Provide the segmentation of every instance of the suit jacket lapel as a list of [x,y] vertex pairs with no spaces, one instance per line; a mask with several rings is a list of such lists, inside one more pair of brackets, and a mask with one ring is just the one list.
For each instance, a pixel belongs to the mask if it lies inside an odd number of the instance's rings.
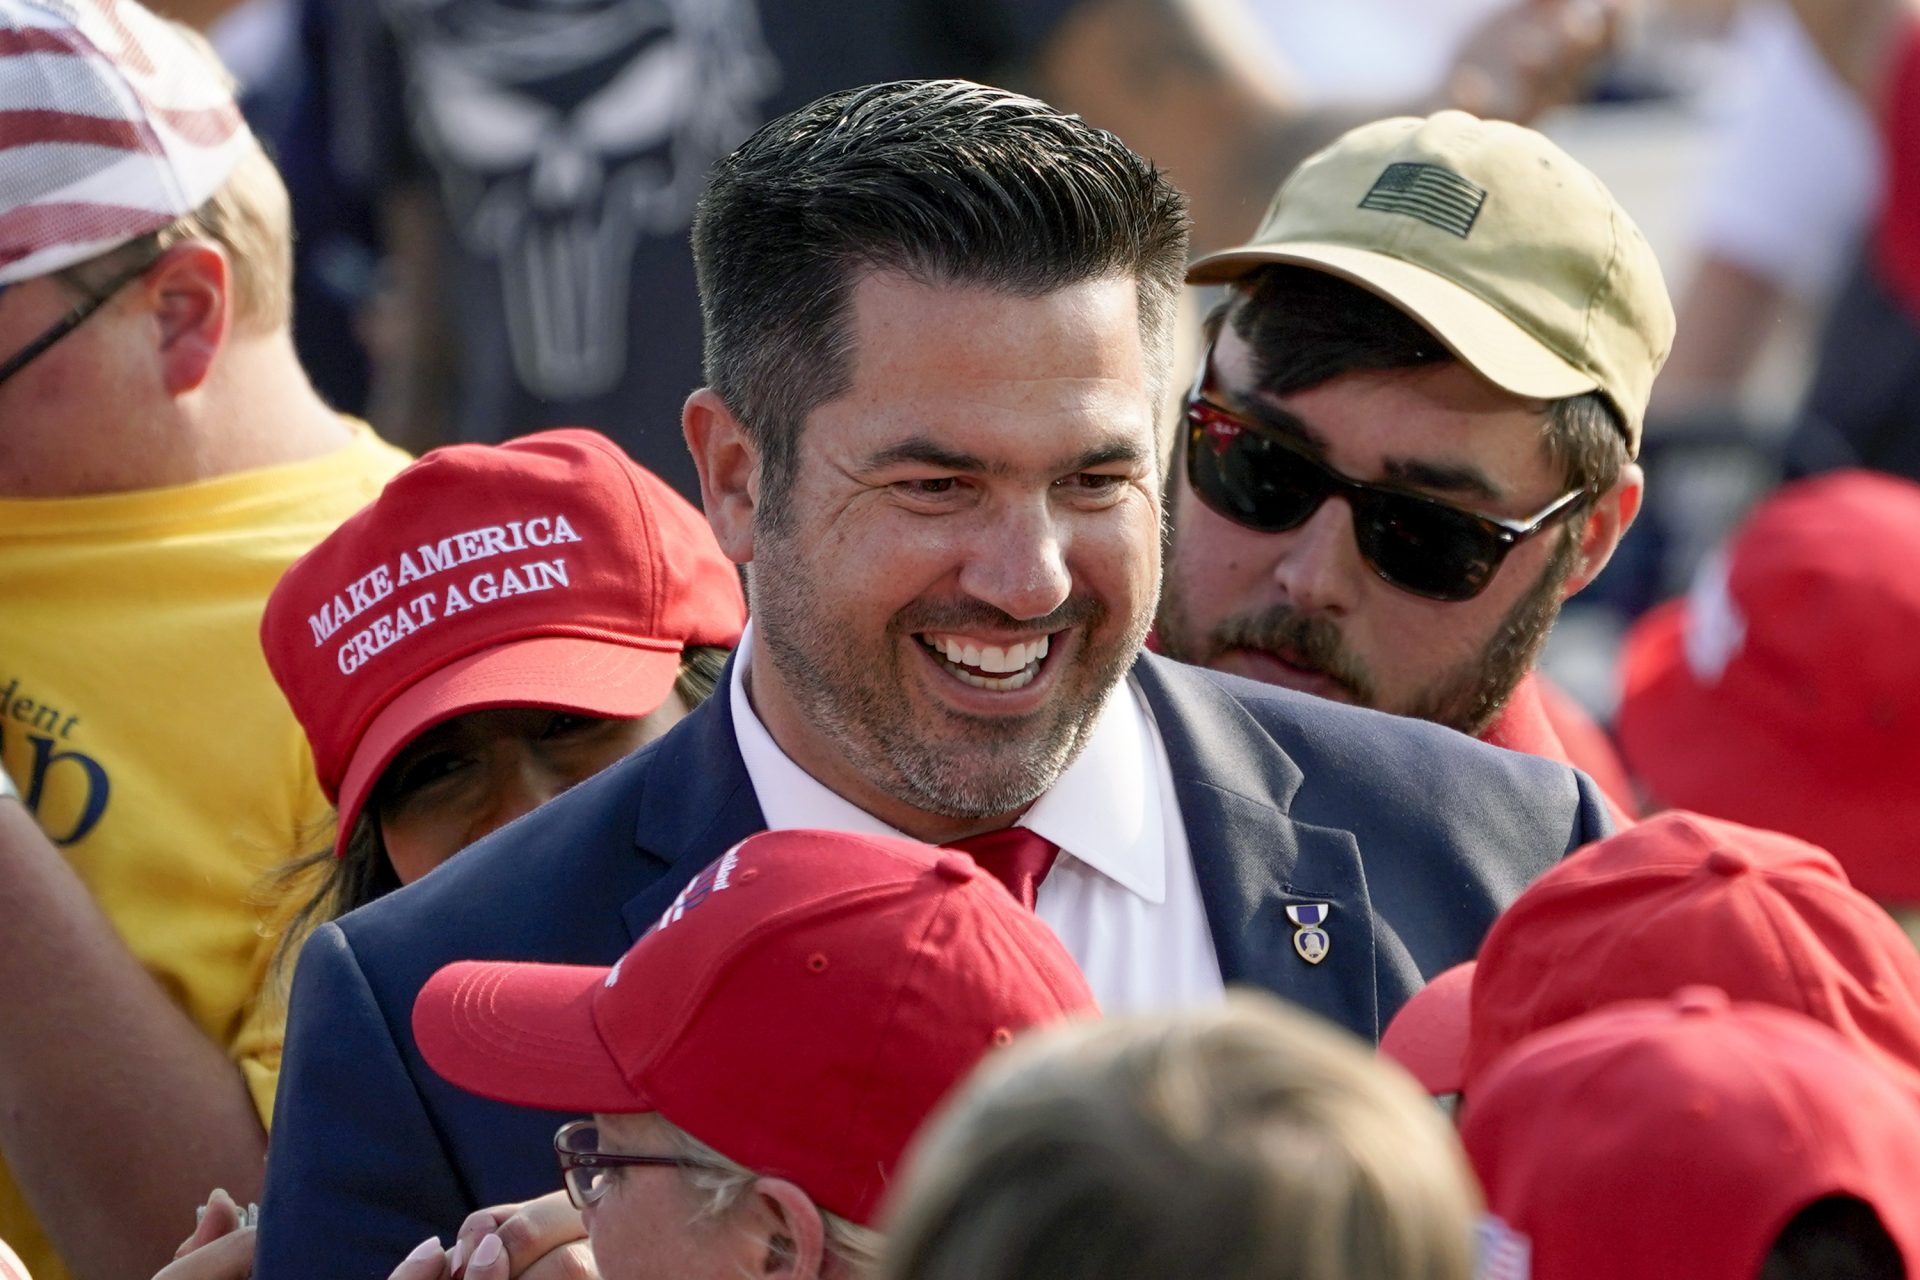
[[622,908],[631,941],[647,931],[691,878],[739,841],[765,828],[766,824],[739,751],[731,717],[730,692],[734,659],[730,659],[712,695],[655,744],[655,757],[643,775],[634,838],[639,852],[666,864],[666,869]]
[[[1228,983],[1260,986],[1361,1033],[1380,1031],[1373,916],[1358,845],[1348,831],[1296,822],[1288,812],[1305,778],[1268,732],[1216,681],[1193,670],[1146,653],[1134,669],[1166,748],[1193,864],[1223,977]],[[1295,905],[1308,920],[1312,904],[1326,904],[1324,960],[1310,964],[1295,946],[1296,925],[1286,910]]]

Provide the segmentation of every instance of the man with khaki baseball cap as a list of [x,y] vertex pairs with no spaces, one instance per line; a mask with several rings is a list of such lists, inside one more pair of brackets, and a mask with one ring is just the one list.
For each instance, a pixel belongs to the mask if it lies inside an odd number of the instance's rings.
[[1641,504],[1642,474],[1635,462],[1650,389],[1671,344],[1675,321],[1660,269],[1643,235],[1598,179],[1543,136],[1526,128],[1451,111],[1360,126],[1305,162],[1283,184],[1250,242],[1196,261],[1188,282],[1231,286],[1207,324],[1209,343],[1187,400],[1168,484],[1175,534],[1156,637],[1173,657],[1342,700],[1436,721],[1497,743],[1570,762],[1530,669],[1562,602],[1600,572]]

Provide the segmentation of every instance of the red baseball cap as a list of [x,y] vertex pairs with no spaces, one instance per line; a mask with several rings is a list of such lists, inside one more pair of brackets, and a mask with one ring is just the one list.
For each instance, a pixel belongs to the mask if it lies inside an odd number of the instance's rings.
[[1531,1280],[1587,1280],[1600,1276],[1683,1280],[1754,1280],[1780,1232],[1801,1209],[1827,1196],[1850,1196],[1870,1205],[1904,1257],[1908,1275],[1920,1272],[1920,1110],[1906,1093],[1826,1027],[1802,1015],[1765,1005],[1732,1003],[1718,990],[1690,987],[1667,1001],[1627,1001],[1523,1040],[1489,1069],[1464,1113],[1461,1136],[1493,1214],[1531,1241]]
[[289,567],[267,601],[261,631],[267,662],[308,736],[322,789],[340,810],[336,852],[342,851],[373,785],[398,752],[421,732],[456,715],[497,707],[546,707],[604,717],[642,717],[659,707],[673,687],[685,646],[736,644],[746,617],[739,577],[698,511],[603,436],[586,430],[564,428],[496,445],[459,445],[433,450],[394,477],[378,497]]
[[965,855],[891,837],[787,829],[751,836],[694,879],[653,927],[610,969],[542,964],[461,962],[440,970],[421,990],[412,1014],[416,1042],[433,1069],[464,1089],[509,1104],[575,1112],[654,1112],[743,1165],[797,1182],[824,1208],[858,1222],[869,1223],[905,1148],[930,1111],[982,1057],[1026,1026],[1098,1010],[1084,978],[1051,930]]
[[1443,971],[1414,994],[1391,1019],[1380,1040],[1379,1052],[1409,1072],[1429,1094],[1436,1096],[1462,1093],[1469,1024],[1469,1005],[1476,963],[1470,960]]
[[1723,551],[1705,562],[1688,597],[1654,609],[1630,630],[1624,647],[1617,729],[1626,762],[1658,801],[1797,835],[1833,851],[1858,889],[1884,901],[1920,903],[1920,861],[1913,836],[1920,819],[1920,675],[1913,653],[1920,620],[1920,484],[1877,473],[1844,470],[1785,487],[1757,507]]
[[1479,1102],[1480,1078],[1497,1056],[1527,1035],[1622,1000],[1663,998],[1682,985],[1701,983],[1723,988],[1734,998],[1792,1009],[1829,1026],[1886,1069],[1920,1101],[1920,954],[1885,911],[1850,885],[1830,854],[1794,837],[1673,810],[1588,846],[1555,866],[1521,894],[1488,930],[1471,981],[1464,1075],[1470,1110]]

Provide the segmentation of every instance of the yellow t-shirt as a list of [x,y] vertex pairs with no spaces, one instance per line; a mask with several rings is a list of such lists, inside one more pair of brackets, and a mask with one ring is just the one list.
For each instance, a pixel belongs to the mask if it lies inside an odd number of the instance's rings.
[[[257,893],[263,876],[298,852],[330,819],[304,736],[262,658],[258,630],[265,599],[289,563],[372,499],[409,458],[357,422],[352,443],[323,457],[175,487],[103,496],[0,501],[0,756],[41,826],[60,847],[135,955],[210,1038],[226,1047],[245,1074],[264,1122],[269,1118],[280,1053],[281,1017],[255,1014],[272,940]],[[40,1280],[65,1276],[9,1175],[0,1168],[0,1231]]]

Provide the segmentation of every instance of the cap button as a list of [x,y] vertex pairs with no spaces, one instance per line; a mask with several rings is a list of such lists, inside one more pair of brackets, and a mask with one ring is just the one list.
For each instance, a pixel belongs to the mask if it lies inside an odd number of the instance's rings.
[[1724,876],[1733,876],[1745,873],[1751,870],[1753,865],[1751,859],[1743,853],[1726,849],[1717,849],[1710,853],[1704,865],[1713,873]]
[[1691,1017],[1711,1016],[1724,1013],[1728,1010],[1730,1002],[1726,993],[1719,988],[1701,985],[1684,987],[1673,996],[1674,1007],[1682,1016]]
[[976,864],[970,856],[955,852],[949,852],[941,855],[936,861],[934,868],[935,874],[942,878],[956,883],[970,881],[977,872]]

